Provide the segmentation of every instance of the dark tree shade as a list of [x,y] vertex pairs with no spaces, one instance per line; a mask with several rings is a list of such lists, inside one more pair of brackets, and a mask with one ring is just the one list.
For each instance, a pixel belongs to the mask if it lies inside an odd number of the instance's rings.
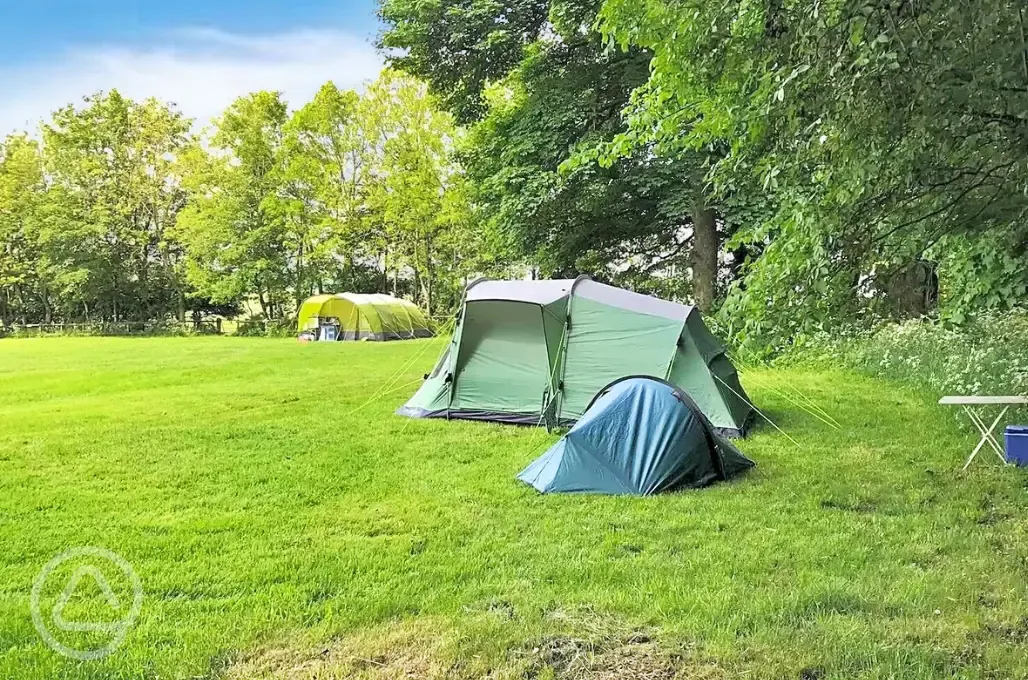
[[429,81],[434,91],[462,124],[479,118],[485,111],[482,92],[486,82],[504,77],[521,62],[526,47],[538,39],[546,26],[550,2],[545,0],[399,0],[382,0],[379,15],[388,26],[380,41],[381,47],[394,50],[393,63],[406,72]]
[[[594,29],[599,0],[556,0],[500,3],[489,0],[442,0],[438,1],[384,0],[381,15],[389,26],[381,43],[401,51],[393,63],[427,80],[444,101],[464,121],[474,122],[463,158],[482,218],[516,258],[527,258],[548,275],[571,275],[582,272],[614,278],[638,288],[651,288],[656,270],[673,275],[662,279],[662,293],[684,295],[689,292],[688,268],[692,252],[691,223],[703,173],[696,168],[703,159],[694,153],[659,158],[643,148],[604,167],[594,161],[565,166],[578,152],[609,143],[625,130],[623,113],[633,91],[648,80],[651,54],[639,48],[612,51]],[[709,273],[707,290],[714,290],[717,269]],[[488,92],[490,82],[498,87],[495,93]],[[710,260],[716,262],[716,241]]]

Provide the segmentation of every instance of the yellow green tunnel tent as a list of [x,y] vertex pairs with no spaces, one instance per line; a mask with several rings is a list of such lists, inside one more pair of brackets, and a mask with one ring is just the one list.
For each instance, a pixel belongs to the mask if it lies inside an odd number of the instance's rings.
[[343,293],[313,296],[301,305],[298,316],[298,332],[316,330],[319,326],[335,324],[339,326],[338,340],[375,340],[380,341],[432,337],[426,318],[419,307],[410,301],[382,294],[364,294]]

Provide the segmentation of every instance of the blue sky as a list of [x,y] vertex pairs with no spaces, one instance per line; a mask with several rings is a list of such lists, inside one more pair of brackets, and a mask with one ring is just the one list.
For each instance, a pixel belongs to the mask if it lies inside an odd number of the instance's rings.
[[117,88],[134,99],[152,96],[172,102],[201,126],[236,97],[256,89],[281,90],[292,104],[301,104],[325,81],[331,79],[342,87],[357,87],[378,75],[382,61],[371,44],[380,29],[375,16],[376,0],[135,0],[0,0],[0,22],[3,36],[0,51],[0,134],[34,128],[54,109],[96,91]]

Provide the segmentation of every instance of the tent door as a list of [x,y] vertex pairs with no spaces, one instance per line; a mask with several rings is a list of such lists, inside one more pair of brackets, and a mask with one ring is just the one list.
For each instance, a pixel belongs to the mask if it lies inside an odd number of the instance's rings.
[[537,418],[544,391],[549,383],[551,373],[542,316],[537,305],[519,302],[486,300],[466,304],[458,354],[456,358],[452,407],[456,409],[499,414],[515,414]]

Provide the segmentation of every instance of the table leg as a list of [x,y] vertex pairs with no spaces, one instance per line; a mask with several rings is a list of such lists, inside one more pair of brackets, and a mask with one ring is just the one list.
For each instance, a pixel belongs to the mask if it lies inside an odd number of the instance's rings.
[[[994,434],[996,425],[995,422],[989,431],[989,436],[993,449],[997,454],[999,458],[1004,465],[1009,464],[1006,459],[1004,447],[999,443]],[[1002,419],[1007,410],[1005,407],[1003,411],[998,418]]]
[[[984,435],[973,450],[962,469],[962,471],[966,471],[966,470],[977,455],[981,448],[986,444],[987,439]],[[974,425],[981,431],[981,426],[975,413],[967,406],[962,407],[965,411],[965,412]]]
[[[1005,406],[993,422],[984,432],[988,437],[990,446],[997,454],[1003,463],[1007,463],[1005,457],[1003,448],[993,434],[996,426],[1002,420],[1010,406]],[[981,425],[984,426],[985,421],[978,416]]]
[[1001,447],[993,434],[994,429],[1002,419],[1010,406],[1005,406],[1001,412],[987,428],[985,422],[978,413],[968,406],[964,406],[965,411],[982,436],[981,439],[962,469],[965,471],[984,445],[988,444],[1004,464],[1007,463]]

